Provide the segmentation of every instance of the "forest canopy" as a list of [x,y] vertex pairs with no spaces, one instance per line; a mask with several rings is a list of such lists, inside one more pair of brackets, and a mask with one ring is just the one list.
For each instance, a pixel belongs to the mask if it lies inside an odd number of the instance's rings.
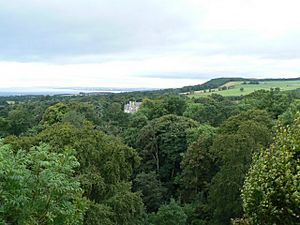
[[[0,97],[0,187],[0,224],[22,224],[94,225],[213,225],[240,224],[299,224],[300,187],[299,128],[300,95],[297,91],[285,92],[278,90],[258,91],[238,99],[224,97],[216,94],[199,98],[189,98],[174,91],[138,92],[102,95],[62,96],[34,96]],[[140,107],[136,113],[124,113],[124,105],[130,101],[142,102]],[[229,80],[216,80],[205,85],[216,85]]]

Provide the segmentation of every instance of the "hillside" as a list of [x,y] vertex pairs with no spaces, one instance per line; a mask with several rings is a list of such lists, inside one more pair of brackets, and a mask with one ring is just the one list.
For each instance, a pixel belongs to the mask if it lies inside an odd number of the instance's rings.
[[186,87],[182,88],[182,93],[184,93],[191,97],[200,97],[209,95],[215,93],[225,96],[241,96],[246,95],[258,90],[264,90],[277,89],[282,91],[286,91],[295,90],[300,88],[300,78],[282,79],[255,79],[233,78],[220,78],[218,79],[213,79],[201,85]]

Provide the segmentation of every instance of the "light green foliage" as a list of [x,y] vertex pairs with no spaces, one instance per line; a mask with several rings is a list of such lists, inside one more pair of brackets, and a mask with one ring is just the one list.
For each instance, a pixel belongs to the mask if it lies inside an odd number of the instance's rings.
[[171,199],[170,203],[169,204],[165,204],[160,207],[157,213],[152,215],[150,219],[150,224],[155,225],[186,225],[187,217],[187,215],[185,213],[183,208],[176,203],[174,199]]
[[300,138],[300,119],[298,118],[294,123],[291,128],[279,128],[273,144],[266,150],[260,152],[255,158],[246,179],[243,189],[242,195],[244,208],[247,218],[248,216],[253,224],[269,225],[278,224],[300,224]]
[[61,102],[49,107],[46,111],[43,116],[43,118],[41,122],[44,126],[49,126],[62,121],[63,118],[67,111],[68,110],[66,105],[65,104]]
[[231,221],[232,225],[250,225],[250,221],[248,219],[244,218],[239,218],[235,219],[232,219]]
[[66,150],[61,153],[54,153],[50,151],[50,147],[46,145],[31,148],[28,153],[18,150],[15,154],[8,145],[2,145],[0,148],[0,218],[0,224],[49,225],[71,225],[82,224],[85,207],[85,201],[82,197],[83,192],[78,181],[74,178],[74,168],[80,166],[71,150]]
[[279,121],[284,125],[291,125],[293,123],[297,116],[297,112],[298,114],[300,111],[300,100],[295,100],[289,107],[281,116],[280,114]]

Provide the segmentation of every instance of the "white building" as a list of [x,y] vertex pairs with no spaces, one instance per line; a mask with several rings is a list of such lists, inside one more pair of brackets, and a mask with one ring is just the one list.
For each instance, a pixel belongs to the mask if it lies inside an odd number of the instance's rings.
[[141,105],[141,102],[129,101],[129,103],[124,106],[124,112],[127,113],[133,113],[137,112]]

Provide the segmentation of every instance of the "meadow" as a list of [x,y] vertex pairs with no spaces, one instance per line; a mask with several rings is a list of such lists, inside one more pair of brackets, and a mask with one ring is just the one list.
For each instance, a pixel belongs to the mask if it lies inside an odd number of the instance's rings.
[[249,84],[249,81],[246,85],[244,82],[229,82],[224,85],[223,85],[218,88],[209,90],[199,91],[195,91],[195,92],[188,95],[190,97],[201,97],[210,95],[213,93],[219,94],[223,96],[238,96],[247,95],[255,91],[260,90],[270,90],[271,88],[275,89],[278,88],[282,91],[286,91],[293,90],[300,88],[300,80],[288,80],[286,81],[261,81],[257,84]]

